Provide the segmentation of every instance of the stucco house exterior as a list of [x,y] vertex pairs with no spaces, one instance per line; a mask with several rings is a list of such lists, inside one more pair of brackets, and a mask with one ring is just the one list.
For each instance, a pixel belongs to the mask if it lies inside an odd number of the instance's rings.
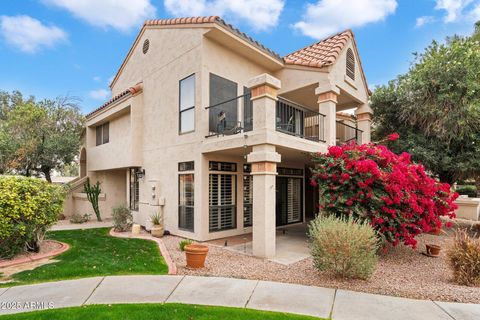
[[[282,57],[262,45],[216,16],[207,17],[181,18],[146,21],[111,84],[112,99],[87,115],[84,147],[81,151],[81,177],[77,181],[65,211],[83,213],[91,210],[80,187],[88,176],[93,183],[100,180],[102,188],[100,202],[103,215],[109,215],[112,206],[124,203],[132,209],[134,221],[150,229],[149,216],[155,212],[163,213],[165,229],[176,235],[200,241],[209,240],[253,232],[253,254],[262,257],[272,257],[275,253],[275,229],[280,226],[304,222],[314,217],[319,192],[309,185],[310,152],[325,152],[329,146],[355,139],[360,143],[370,141],[371,110],[368,104],[369,92],[352,31],[347,30]],[[355,108],[355,117],[350,117],[336,113]]]

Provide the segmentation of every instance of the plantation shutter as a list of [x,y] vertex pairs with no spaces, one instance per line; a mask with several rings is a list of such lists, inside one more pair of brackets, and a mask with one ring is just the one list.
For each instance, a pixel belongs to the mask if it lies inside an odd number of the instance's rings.
[[236,228],[236,176],[229,174],[209,174],[209,232],[225,230]]

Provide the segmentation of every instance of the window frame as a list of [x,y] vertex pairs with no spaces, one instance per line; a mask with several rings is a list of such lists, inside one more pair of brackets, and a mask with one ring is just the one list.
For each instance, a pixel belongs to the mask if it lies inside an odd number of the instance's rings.
[[186,161],[184,162],[179,162],[178,165],[178,171],[181,172],[194,171],[195,167],[195,165],[194,161]]
[[[99,146],[110,142],[109,138],[110,134],[109,136],[110,121],[107,121],[95,127],[95,135],[96,139],[95,146]],[[106,140],[105,138],[106,135]]]
[[[129,208],[131,211],[138,212],[139,210],[139,202],[140,204],[139,198],[140,200],[139,193],[140,189],[138,176],[137,174],[140,170],[140,168],[136,167],[134,168],[129,168],[130,179],[129,184]],[[133,176],[133,180],[132,182],[132,178]]]
[[[193,73],[179,80],[178,102],[179,100],[178,107],[179,115],[178,122],[178,131],[179,135],[186,134],[194,132],[196,127],[195,120],[195,116],[196,94],[196,73]],[[181,100],[182,89],[181,82],[191,77],[193,77],[194,84],[193,97],[193,106],[187,108],[183,110],[181,110],[181,105],[182,107]],[[193,129],[188,131],[182,131],[182,114],[193,109]]]
[[[182,171],[178,175],[178,225],[178,229],[184,231],[191,232],[195,232],[195,175],[193,170],[189,170],[191,171]],[[193,201],[192,205],[181,205],[182,201],[181,197],[181,177],[184,176],[188,176],[191,175],[192,177],[193,192],[192,197]],[[181,212],[181,208],[191,208],[192,210],[192,225],[191,229],[187,227],[181,226],[181,221],[180,216]]]

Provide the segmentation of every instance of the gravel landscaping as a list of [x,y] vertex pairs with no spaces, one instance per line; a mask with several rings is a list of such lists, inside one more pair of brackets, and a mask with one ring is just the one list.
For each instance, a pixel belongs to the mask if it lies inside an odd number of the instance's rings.
[[376,270],[370,280],[346,280],[336,278],[326,273],[319,272],[313,267],[311,257],[288,266],[227,250],[221,247],[209,244],[209,252],[206,262],[206,268],[199,270],[186,269],[185,254],[178,249],[178,243],[182,238],[171,236],[165,236],[163,240],[173,260],[177,265],[179,274],[231,277],[292,283],[344,289],[365,292],[421,299],[427,299],[458,302],[480,303],[480,288],[461,286],[452,282],[446,259],[444,249],[439,258],[432,258],[421,254],[425,247],[425,243],[439,244],[444,248],[448,247],[452,236],[444,235],[437,236],[427,234],[416,237],[419,242],[417,251],[403,246],[392,248],[385,254],[380,257]]

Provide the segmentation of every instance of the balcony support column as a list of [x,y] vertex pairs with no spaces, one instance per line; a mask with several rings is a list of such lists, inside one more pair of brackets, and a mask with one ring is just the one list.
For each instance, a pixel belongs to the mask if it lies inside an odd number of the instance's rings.
[[252,227],[253,231],[252,248],[252,252],[254,256],[265,258],[274,258],[276,251],[276,185],[277,165],[281,160],[281,155],[277,153],[275,145],[264,144],[253,146],[252,151],[247,157],[247,161],[252,164],[251,174],[253,177],[253,222]]
[[[325,115],[324,124],[324,139],[327,145],[331,146],[336,144],[336,113],[337,97],[339,94],[339,89],[333,86],[326,91],[325,92],[325,88],[319,87],[314,91],[318,96],[319,112]],[[322,132],[320,132],[320,137],[322,136]],[[321,125],[320,128],[321,131]]]
[[362,130],[362,134],[361,141],[362,144],[371,142],[371,119],[373,112],[373,111],[368,104],[368,103],[361,105],[358,109],[354,110],[357,118],[357,125],[358,129]]
[[251,90],[251,97],[253,108],[253,129],[254,131],[263,129],[276,131],[276,111],[277,91],[281,88],[281,84],[280,80],[268,74],[265,73],[248,80],[248,86]]

